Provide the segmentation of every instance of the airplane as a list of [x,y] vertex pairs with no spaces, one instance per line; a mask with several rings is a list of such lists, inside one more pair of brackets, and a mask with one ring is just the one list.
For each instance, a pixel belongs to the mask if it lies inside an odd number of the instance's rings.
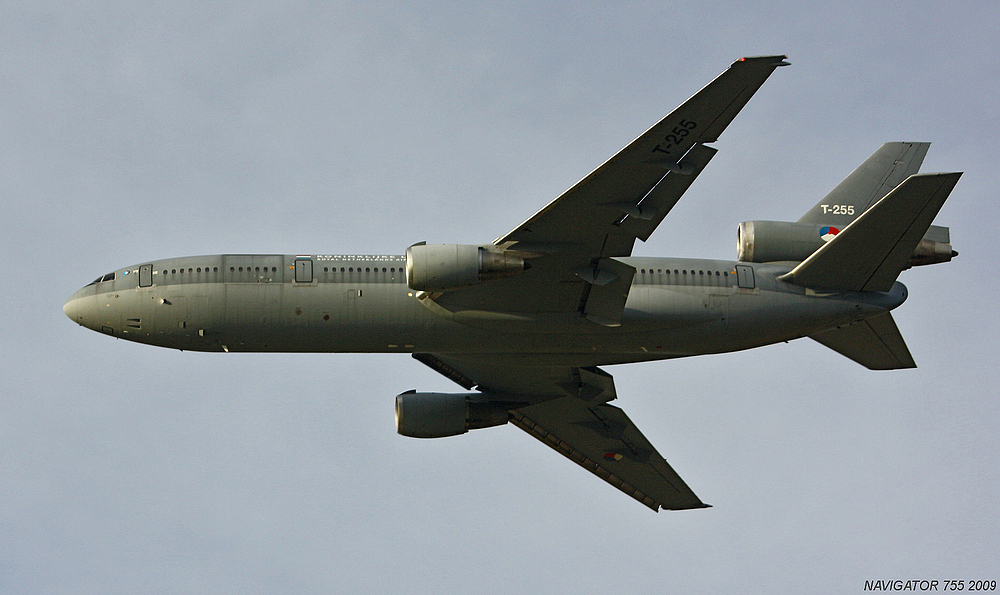
[[395,397],[395,428],[404,436],[435,439],[510,422],[654,511],[707,508],[621,409],[609,403],[617,398],[613,377],[602,366],[730,352],[808,337],[875,371],[916,367],[890,312],[907,300],[907,288],[895,279],[908,267],[951,261],[950,229],[931,225],[961,173],[918,174],[929,143],[887,142],[797,221],[752,221],[739,223],[737,260],[632,257],[635,240],[646,241],[716,153],[713,143],[775,69],[788,64],[784,55],[742,58],[614,156],[510,232],[482,245],[414,244],[402,256],[227,254],[148,261],[103,275],[70,296],[63,311],[75,323],[117,338],[174,349],[213,352],[352,352],[408,354],[465,389],[454,393],[405,391]]

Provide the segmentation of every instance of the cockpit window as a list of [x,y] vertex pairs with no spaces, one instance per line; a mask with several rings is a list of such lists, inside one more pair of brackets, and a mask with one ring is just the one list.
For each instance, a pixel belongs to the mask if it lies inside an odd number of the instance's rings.
[[103,282],[115,280],[116,274],[112,272],[96,279],[87,286],[92,285]]

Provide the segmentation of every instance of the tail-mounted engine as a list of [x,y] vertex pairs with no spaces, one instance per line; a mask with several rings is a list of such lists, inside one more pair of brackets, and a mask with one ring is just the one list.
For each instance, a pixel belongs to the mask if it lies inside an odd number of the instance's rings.
[[738,260],[748,262],[802,261],[839,232],[837,228],[823,225],[770,221],[750,221],[740,223],[738,229]]
[[[819,224],[770,221],[750,221],[740,223],[738,229],[738,260],[746,262],[802,261],[827,242],[833,239],[842,230],[834,226]],[[948,227],[931,226],[910,257],[910,266],[916,266],[950,261],[958,253],[952,250]]]
[[408,285],[412,290],[430,292],[447,290],[476,284],[480,282],[507,277],[519,274],[528,268],[523,258],[489,247],[469,245],[437,244],[432,245],[418,244],[406,249],[406,272]]
[[397,395],[395,406],[395,420],[398,433],[405,436],[421,438],[436,438],[463,434],[470,430],[502,425],[508,422],[509,416],[507,408],[511,404],[494,403],[481,393],[448,394],[444,393],[419,393],[411,391]]

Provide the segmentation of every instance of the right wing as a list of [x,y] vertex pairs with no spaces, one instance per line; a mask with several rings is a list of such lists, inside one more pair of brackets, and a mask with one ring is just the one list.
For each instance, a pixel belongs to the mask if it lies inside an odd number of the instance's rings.
[[699,499],[642,434],[621,409],[607,404],[589,405],[571,397],[564,397],[510,411],[512,423],[617,488],[655,511],[659,509],[677,510],[710,507]]
[[475,388],[495,402],[508,407],[512,423],[617,488],[655,511],[661,508],[675,510],[707,507],[684,482],[621,409],[606,403],[616,398],[613,377],[599,368],[555,365],[527,365],[530,360],[514,355],[437,354],[419,353],[412,356],[467,389]]

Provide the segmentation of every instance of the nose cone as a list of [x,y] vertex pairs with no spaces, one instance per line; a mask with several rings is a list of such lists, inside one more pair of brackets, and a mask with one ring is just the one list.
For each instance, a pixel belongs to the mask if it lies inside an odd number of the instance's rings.
[[63,307],[63,311],[68,318],[79,324],[83,324],[82,318],[83,320],[81,305],[81,300],[74,296],[65,302]]
[[91,327],[96,314],[94,301],[95,297],[87,292],[85,287],[72,295],[64,304],[63,309],[66,316],[76,323],[86,327]]

